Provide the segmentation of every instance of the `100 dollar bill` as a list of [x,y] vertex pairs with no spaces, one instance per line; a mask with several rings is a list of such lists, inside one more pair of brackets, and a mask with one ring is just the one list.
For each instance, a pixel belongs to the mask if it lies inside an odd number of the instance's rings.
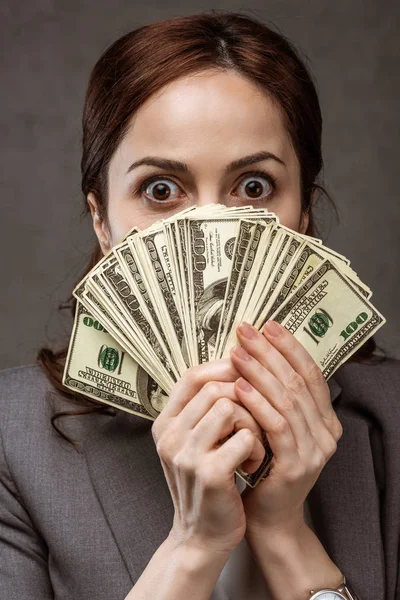
[[320,266],[314,271],[309,276],[271,317],[291,332],[306,349],[320,367],[325,379],[329,378],[355,351],[387,321],[350,280],[329,260],[324,260]]
[[168,401],[168,396],[145,371],[116,341],[82,304],[78,302],[71,339],[63,376],[63,385],[75,391],[130,413],[153,420],[157,417]]

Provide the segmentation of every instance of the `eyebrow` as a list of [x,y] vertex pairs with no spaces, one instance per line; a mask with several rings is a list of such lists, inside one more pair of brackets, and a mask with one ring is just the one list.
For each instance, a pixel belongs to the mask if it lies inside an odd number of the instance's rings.
[[[190,170],[187,164],[180,161],[158,157],[147,156],[131,164],[126,173],[127,174],[137,167],[144,165],[155,166],[167,170],[173,170],[184,173],[189,174]],[[285,166],[286,166],[285,162],[272,153],[267,151],[261,151],[236,160],[227,165],[225,169],[225,175],[239,169],[261,161],[272,159]]]

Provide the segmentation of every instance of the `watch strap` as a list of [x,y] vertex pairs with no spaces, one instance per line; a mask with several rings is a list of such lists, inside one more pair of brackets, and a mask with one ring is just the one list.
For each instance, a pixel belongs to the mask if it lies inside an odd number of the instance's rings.
[[338,588],[338,591],[344,595],[344,596],[350,600],[359,600],[353,591],[351,590],[350,589],[346,580],[346,578],[344,575],[344,581],[342,586]]
[[325,589],[318,592],[314,590],[310,591],[310,600],[314,599],[318,600],[319,593],[325,593],[329,591],[334,592],[336,591],[343,595],[347,600],[360,600],[350,588],[347,581],[345,576],[343,576],[343,584],[339,588],[335,589]]

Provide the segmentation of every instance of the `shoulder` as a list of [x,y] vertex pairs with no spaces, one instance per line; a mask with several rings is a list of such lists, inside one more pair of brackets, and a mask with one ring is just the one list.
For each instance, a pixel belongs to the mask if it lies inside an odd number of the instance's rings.
[[38,390],[43,391],[51,385],[39,365],[35,364],[29,364],[31,365],[21,366],[0,370],[0,398],[3,402],[8,394],[23,393],[28,390]]
[[10,456],[17,455],[23,462],[28,464],[38,450],[46,446],[51,447],[54,443],[54,434],[50,418],[57,412],[66,408],[67,400],[60,395],[50,382],[39,365],[32,364],[25,366],[12,368],[0,371],[0,436],[5,452]]
[[18,418],[23,421],[27,415],[37,414],[46,409],[46,394],[54,389],[38,364],[24,366],[11,368],[0,371],[0,404],[2,428],[7,426],[9,419],[13,419]]
[[364,412],[367,411],[381,422],[386,421],[387,425],[391,423],[397,427],[400,425],[400,361],[392,358],[375,364],[371,363],[346,362],[332,377],[338,383],[342,391],[341,396],[341,404],[352,409],[360,409]]

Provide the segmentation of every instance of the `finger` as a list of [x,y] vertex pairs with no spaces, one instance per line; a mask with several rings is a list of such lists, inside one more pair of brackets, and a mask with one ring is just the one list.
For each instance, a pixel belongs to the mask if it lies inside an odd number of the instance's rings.
[[200,420],[204,417],[219,398],[224,397],[228,398],[233,401],[238,401],[235,391],[235,386],[233,382],[209,381],[203,385],[198,393],[194,395],[184,407],[176,418],[178,419],[182,428],[188,430],[194,428]]
[[204,363],[200,365],[189,368],[173,387],[167,404],[157,419],[163,418],[162,420],[178,415],[184,407],[203,386],[206,382],[211,381],[233,382],[238,378],[239,374],[233,366],[229,358],[225,358]]
[[262,432],[260,426],[252,415],[244,408],[236,404],[228,398],[219,398],[207,413],[197,424],[193,429],[189,437],[191,447],[196,449],[196,453],[209,451],[217,445],[219,441],[224,438],[233,431],[237,431],[244,428],[249,429],[260,441],[262,446]]
[[290,468],[300,459],[311,465],[315,460],[319,461],[322,456],[325,461],[330,459],[337,449],[336,441],[327,428],[323,426],[317,436],[312,435],[308,427],[308,433],[301,438],[296,438],[296,432],[293,436],[293,429],[289,424],[289,419],[282,419],[278,412],[272,407],[264,397],[243,378],[239,378],[235,385],[237,396],[254,416],[266,432],[271,449],[277,460]]
[[[304,446],[313,446],[315,441],[300,405],[294,394],[290,393],[278,380],[274,375],[259,363],[256,359],[251,356],[241,346],[235,346],[231,352],[231,359],[234,365],[241,373],[243,377],[247,381],[259,392],[262,397],[270,402],[273,406],[289,424],[296,444],[299,449],[304,448]],[[259,421],[260,425],[264,428],[264,423]],[[257,415],[252,413],[257,420],[258,421]]]
[[[240,465],[249,465],[246,472],[254,472],[261,464],[265,455],[265,450],[262,444],[253,434],[249,429],[242,429],[231,437],[214,452],[214,463],[218,469],[223,467],[225,472],[228,468],[232,475]],[[250,465],[249,460],[253,466],[253,470],[249,471]]]
[[263,334],[266,338],[281,354],[298,374],[303,378],[321,413],[324,418],[330,420],[336,416],[333,409],[331,399],[329,387],[320,369],[304,346],[287,330],[282,326],[274,321],[268,321],[263,328]]
[[288,464],[295,464],[299,457],[296,442],[293,435],[292,429],[287,420],[268,401],[264,396],[245,379],[239,378],[235,384],[237,395],[259,423],[266,433],[271,449],[277,460],[287,461]]
[[281,353],[267,340],[265,336],[250,325],[246,323],[242,323],[237,329],[237,336],[244,349],[262,365],[275,376],[290,393],[294,394],[299,403],[308,425],[312,433],[316,439],[325,433],[326,428],[329,428],[329,423],[324,422],[321,412],[318,406],[319,395],[323,393],[329,393],[329,387],[327,392],[320,389],[317,401],[311,394],[305,381],[299,373],[295,370]]

